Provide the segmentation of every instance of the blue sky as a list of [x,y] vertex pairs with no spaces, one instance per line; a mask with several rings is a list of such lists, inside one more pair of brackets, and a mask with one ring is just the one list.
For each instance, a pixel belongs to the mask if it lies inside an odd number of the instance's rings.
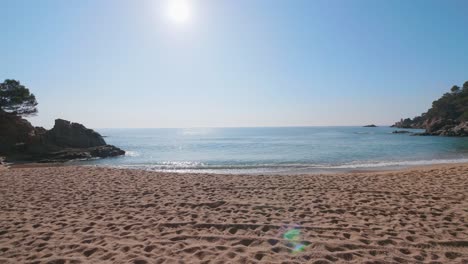
[[188,0],[193,15],[185,24],[170,22],[166,17],[168,1],[76,0],[2,0],[0,4],[2,19],[0,26],[0,79],[18,79],[35,93],[39,102],[39,115],[29,119],[36,125],[51,127],[56,117],[83,123],[92,128],[129,127],[195,127],[339,125],[390,124],[402,117],[414,116],[426,110],[432,102],[455,84],[462,85],[468,78],[468,1],[390,0],[295,1],[277,0]]

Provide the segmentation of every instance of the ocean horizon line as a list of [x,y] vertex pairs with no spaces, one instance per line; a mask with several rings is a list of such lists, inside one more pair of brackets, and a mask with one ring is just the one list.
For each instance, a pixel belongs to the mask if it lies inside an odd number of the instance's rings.
[[[365,128],[365,125],[296,125],[292,125],[290,126],[205,126],[183,127],[92,127],[92,129],[208,129],[231,128],[322,128],[320,127],[327,128],[334,128],[334,127],[338,128],[355,127],[353,128],[360,127]],[[393,125],[384,125],[374,124],[377,126],[374,128],[383,127],[390,127]],[[413,128],[407,128],[410,129],[415,129]]]

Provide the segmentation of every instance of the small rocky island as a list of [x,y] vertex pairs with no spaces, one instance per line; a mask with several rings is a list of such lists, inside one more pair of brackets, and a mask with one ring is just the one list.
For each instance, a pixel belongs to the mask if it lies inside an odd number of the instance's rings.
[[60,162],[78,159],[88,159],[96,157],[104,158],[124,155],[126,152],[117,147],[107,144],[100,134],[78,123],[74,123],[60,119],[56,119],[54,127],[49,130],[39,127],[35,127],[28,121],[21,117],[37,113],[37,103],[34,95],[17,81],[13,80],[7,80],[3,83],[0,83],[0,156],[5,157],[7,162]]
[[369,127],[373,128],[377,127],[375,124],[372,124],[363,126],[364,127]]
[[405,130],[396,130],[391,133],[395,134],[409,134],[412,132]]
[[468,81],[463,84],[462,89],[458,86],[454,86],[451,88],[451,92],[445,94],[437,100],[433,102],[432,107],[425,113],[419,116],[412,118],[402,119],[391,127],[409,129],[407,128],[420,129],[425,129],[425,132],[421,133],[414,133],[414,135],[429,136],[443,136],[466,137],[468,136]]

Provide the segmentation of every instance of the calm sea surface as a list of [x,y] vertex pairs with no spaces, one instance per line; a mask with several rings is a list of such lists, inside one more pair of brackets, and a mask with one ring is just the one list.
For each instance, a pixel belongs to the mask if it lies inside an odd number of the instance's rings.
[[101,134],[106,136],[106,143],[115,145],[127,151],[126,156],[81,162],[85,164],[175,172],[253,173],[302,173],[327,172],[346,170],[380,169],[439,163],[468,162],[468,138],[426,137],[403,134],[392,134],[393,128],[385,127],[372,128],[356,127],[285,127],[281,128],[214,128],[168,129],[97,129]]

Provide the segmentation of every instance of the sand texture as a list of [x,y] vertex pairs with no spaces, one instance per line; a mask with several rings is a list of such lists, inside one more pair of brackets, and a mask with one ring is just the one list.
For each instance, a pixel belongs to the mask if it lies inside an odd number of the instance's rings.
[[468,165],[447,165],[435,167],[413,169],[396,172],[325,175],[255,176],[167,174],[143,171],[85,167],[49,167],[0,170],[0,263],[272,263],[468,263]]

